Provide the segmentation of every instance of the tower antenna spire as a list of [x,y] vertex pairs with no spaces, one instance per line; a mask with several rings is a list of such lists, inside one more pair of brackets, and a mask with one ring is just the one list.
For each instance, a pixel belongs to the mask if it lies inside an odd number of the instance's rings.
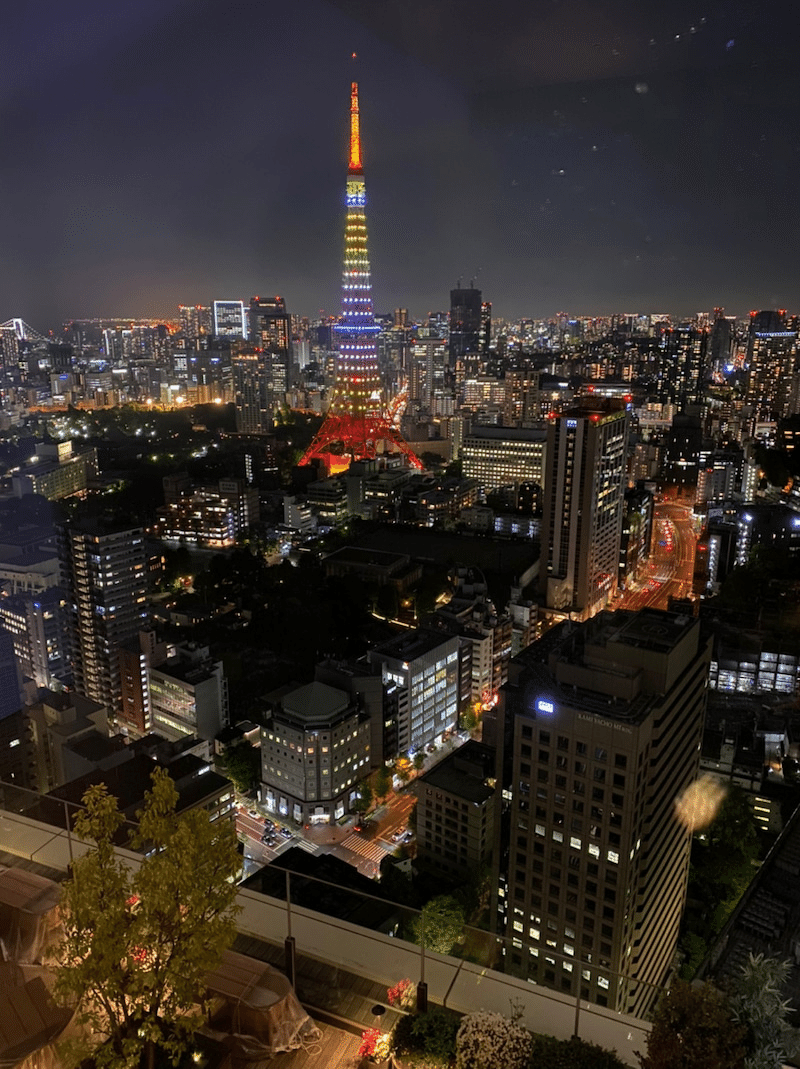
[[360,174],[362,170],[361,150],[359,116],[358,83],[352,81],[351,86],[350,129],[350,143],[349,174]]

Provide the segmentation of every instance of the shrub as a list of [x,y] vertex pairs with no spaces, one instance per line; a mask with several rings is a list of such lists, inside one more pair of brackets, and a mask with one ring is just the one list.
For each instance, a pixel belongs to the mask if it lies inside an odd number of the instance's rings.
[[563,1041],[547,1036],[538,1035],[534,1037],[532,1065],[539,1069],[625,1069],[625,1065],[615,1053],[592,1043],[575,1038]]
[[427,1013],[404,1016],[398,1021],[394,1031],[394,1049],[401,1056],[405,1054],[422,1053],[446,1062],[454,1057],[456,1050],[456,1035],[459,1029],[460,1017],[452,1011],[432,1006]]
[[510,1019],[498,1013],[488,1013],[480,1011],[470,1014],[463,1018],[457,1034],[456,1045],[456,1069],[526,1069],[529,1063],[532,1049],[532,1037],[528,1030],[514,1019]]

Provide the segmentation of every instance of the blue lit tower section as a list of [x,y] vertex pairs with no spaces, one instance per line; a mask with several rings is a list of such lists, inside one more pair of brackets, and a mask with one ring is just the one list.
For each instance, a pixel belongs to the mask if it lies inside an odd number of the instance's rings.
[[422,468],[422,464],[393,426],[382,395],[375,340],[381,328],[375,322],[372,298],[365,209],[366,195],[362,166],[359,121],[358,86],[354,81],[351,88],[350,154],[346,190],[347,210],[342,285],[342,315],[335,329],[339,341],[335,383],[326,419],[300,462],[302,466],[314,460],[323,460],[330,474],[346,469],[353,460],[375,458],[379,442],[406,455],[412,467]]

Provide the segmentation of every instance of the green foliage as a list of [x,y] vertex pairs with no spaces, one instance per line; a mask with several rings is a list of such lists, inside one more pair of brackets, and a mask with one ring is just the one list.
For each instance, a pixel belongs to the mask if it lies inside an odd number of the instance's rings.
[[367,813],[372,806],[373,802],[373,791],[368,780],[364,780],[357,785],[358,795],[351,804],[351,807],[356,813],[363,814]]
[[256,783],[260,778],[261,768],[260,749],[251,745],[247,742],[239,742],[225,747],[222,757],[226,775],[233,783],[239,793],[246,794]]
[[463,907],[453,895],[441,895],[433,898],[422,908],[421,916],[415,918],[411,926],[411,939],[420,946],[424,943],[425,949],[449,955],[455,943],[461,939],[466,918]]
[[74,822],[77,836],[93,845],[84,856],[74,861],[71,877],[62,884],[63,939],[55,982],[56,998],[75,1007],[96,1067],[136,1067],[145,1051],[158,1047],[162,1054],[157,1064],[176,1063],[202,1018],[203,980],[235,938],[236,884],[239,862],[235,836],[231,825],[211,824],[205,811],[193,810],[176,815],[177,791],[165,770],[155,769],[132,843],[143,856],[137,869],[115,855],[113,840],[122,822],[116,801],[102,784],[89,789],[83,799],[86,808]]
[[[696,836],[692,846],[689,898],[691,902],[702,902],[702,909],[688,910],[685,921],[684,943],[691,934],[704,940],[720,931],[752,879],[755,871],[752,862],[758,857],[759,847],[756,824],[752,806],[746,794],[739,788],[733,787],[728,792],[714,821],[702,836]],[[698,950],[698,943],[683,947],[688,954],[695,955]]]
[[395,1028],[393,1038],[395,1052],[400,1056],[417,1053],[422,1053],[446,1062],[454,1057],[456,1049],[456,1036],[462,1019],[453,1011],[433,1006],[424,1014],[407,1015],[400,1018]]
[[384,800],[391,790],[392,784],[392,776],[390,770],[384,765],[380,765],[373,777],[373,788],[375,797],[379,802]]
[[660,1002],[656,1011],[652,1029],[647,1038],[647,1053],[639,1056],[642,1069],[726,1069],[744,1069],[745,1049],[743,1045],[745,1029],[733,1022],[729,1005],[724,997],[709,985],[696,988],[680,980],[675,982]]
[[413,767],[416,771],[420,771],[424,768],[425,758],[425,752],[421,750],[414,754],[413,763]]
[[537,1069],[625,1069],[625,1063],[620,1060],[616,1053],[592,1043],[574,1038],[562,1041],[549,1036],[535,1035],[534,1039],[531,1066]]
[[780,1069],[785,1059],[795,1053],[798,1045],[788,1018],[791,1011],[789,1000],[783,1000],[781,996],[789,976],[791,967],[788,961],[751,954],[739,975],[729,984],[729,999],[734,1019],[747,1029],[748,1056],[745,1062],[746,1069]]
[[680,979],[691,980],[708,952],[708,943],[701,935],[690,931],[683,936],[680,943],[680,948],[684,955],[684,960],[680,970]]

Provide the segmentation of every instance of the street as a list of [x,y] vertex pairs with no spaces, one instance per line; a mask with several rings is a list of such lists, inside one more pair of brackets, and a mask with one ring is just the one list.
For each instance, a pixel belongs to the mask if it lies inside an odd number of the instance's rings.
[[237,807],[236,832],[245,838],[245,857],[253,860],[248,872],[269,863],[277,856],[295,845],[313,854],[330,853],[356,868],[363,875],[371,879],[378,878],[382,859],[396,850],[399,844],[391,839],[392,834],[407,830],[409,814],[417,801],[409,789],[390,796],[367,820],[362,831],[355,831],[357,817],[351,816],[342,824],[325,824],[309,825],[288,838],[278,835],[278,844],[272,847],[262,843],[261,838],[267,817],[262,816],[254,817],[251,812],[257,810],[254,805]]
[[655,527],[650,558],[645,576],[639,580],[634,589],[626,591],[618,602],[618,607],[635,610],[647,607],[667,610],[670,597],[685,597],[691,594],[692,586],[696,540],[694,532],[691,508],[671,503],[660,503],[655,506]]

